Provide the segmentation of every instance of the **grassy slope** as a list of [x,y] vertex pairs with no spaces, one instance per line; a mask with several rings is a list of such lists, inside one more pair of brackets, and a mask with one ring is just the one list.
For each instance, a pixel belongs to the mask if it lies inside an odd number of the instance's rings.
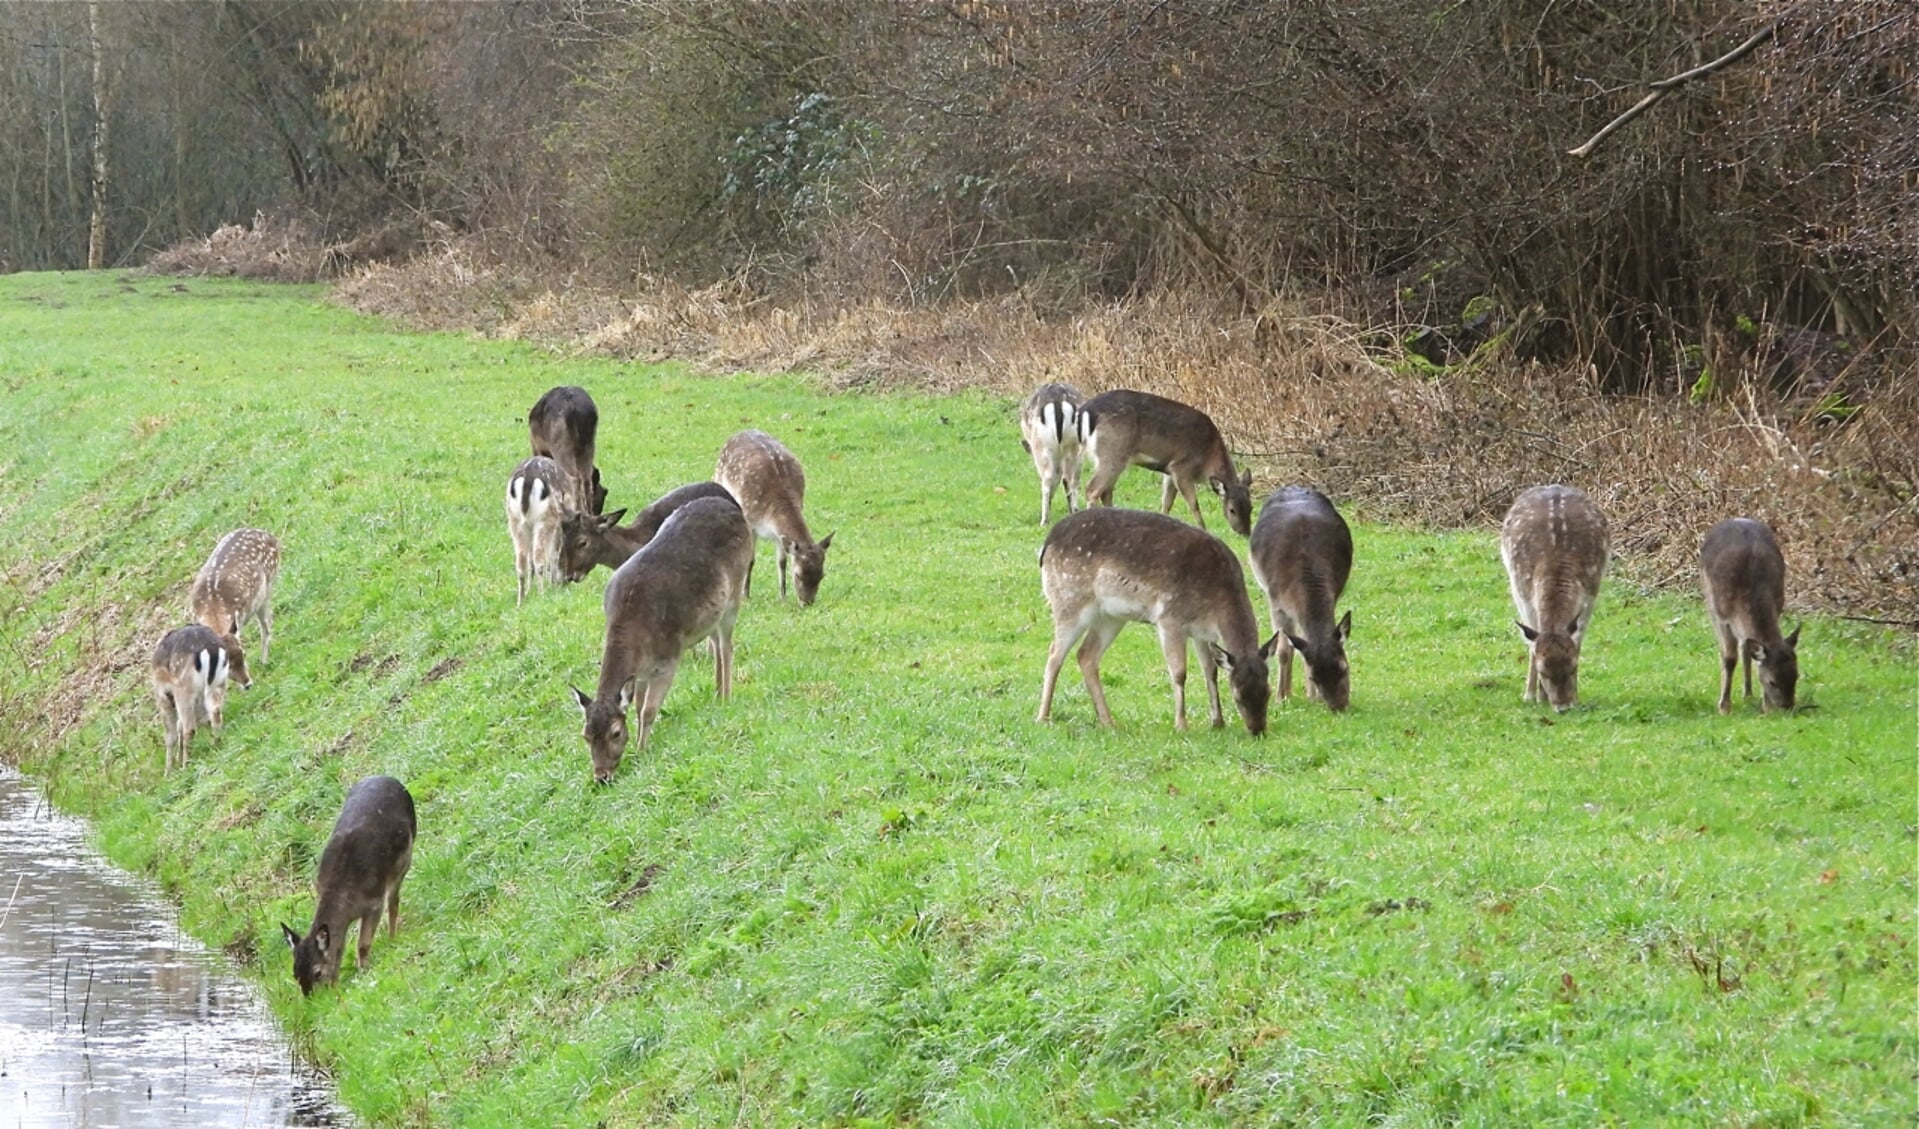
[[[1098,732],[1070,667],[1051,729],[1030,721],[1049,628],[1036,577],[1035,490],[1004,403],[983,397],[821,396],[794,379],[709,379],[454,337],[405,334],[316,303],[311,290],[94,276],[0,278],[1,644],[25,679],[11,690],[74,725],[4,749],[95,822],[115,859],[156,874],[181,898],[190,930],[256,959],[273,1005],[373,1123],[586,1124],[908,1121],[960,1125],[1272,1122],[1902,1122],[1914,1109],[1915,662],[1888,637],[1818,619],[1805,630],[1802,696],[1821,707],[1792,716],[1714,716],[1715,658],[1697,599],[1607,591],[1588,642],[1584,709],[1557,719],[1518,702],[1522,655],[1490,537],[1357,528],[1353,713],[1291,706],[1261,743],[1234,729],[1177,735],[1152,634],[1129,629],[1106,664],[1118,732]],[[686,665],[652,747],[596,791],[565,683],[594,684],[604,575],[517,608],[499,494],[524,445],[523,410],[555,382],[589,386],[602,408],[601,461],[617,506],[705,476],[725,435],[750,424],[781,434],[807,463],[815,532],[838,530],[820,605],[802,612],[772,599],[770,548],[742,624],[735,700],[714,704],[709,663]],[[274,528],[286,545],[274,658],[187,772],[166,777],[143,663],[218,534],[246,522]],[[276,921],[306,922],[313,864],[348,782],[375,771],[405,778],[421,805],[422,833],[398,942],[380,939],[372,969],[304,1002],[288,977]],[[1134,471],[1121,500],[1147,505],[1157,485]]]

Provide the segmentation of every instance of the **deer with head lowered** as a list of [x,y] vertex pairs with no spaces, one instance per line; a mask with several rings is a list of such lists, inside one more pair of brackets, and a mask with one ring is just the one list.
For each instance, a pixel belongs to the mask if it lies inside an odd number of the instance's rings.
[[[272,630],[271,594],[277,577],[281,553],[279,542],[272,534],[257,528],[240,528],[222,537],[194,580],[189,594],[189,615],[218,634],[237,639],[244,624],[257,620],[261,634],[258,659],[262,664],[267,660]],[[242,671],[236,671],[234,680],[244,689],[252,684]]]
[[1228,673],[1233,698],[1246,728],[1256,737],[1265,731],[1270,693],[1268,664],[1278,637],[1259,643],[1257,623],[1237,556],[1218,538],[1170,517],[1137,510],[1103,508],[1079,511],[1054,526],[1040,551],[1042,586],[1052,612],[1054,635],[1045,670],[1037,721],[1048,722],[1058,675],[1070,649],[1081,640],[1077,663],[1101,725],[1114,725],[1098,674],[1102,656],[1126,622],[1146,622],[1156,626],[1174,693],[1176,729],[1186,730],[1185,685],[1189,639],[1197,644],[1214,728],[1225,725],[1216,673],[1222,666]]
[[762,430],[746,430],[732,436],[722,447],[713,478],[736,499],[753,534],[776,543],[782,600],[786,594],[790,559],[796,597],[802,608],[813,603],[824,574],[824,562],[833,534],[814,542],[802,514],[805,480],[801,464],[790,450]]
[[602,511],[607,494],[595,462],[598,415],[595,403],[584,389],[571,386],[558,386],[543,394],[529,412],[528,419],[532,454],[553,459],[568,478],[567,496],[574,504],[596,515]]
[[639,747],[643,750],[686,648],[710,636],[714,639],[716,691],[721,702],[730,696],[733,671],[733,633],[754,551],[754,537],[732,500],[707,497],[688,502],[667,519],[653,539],[617,569],[604,592],[605,636],[597,693],[591,697],[572,687],[585,721],[583,735],[589,746],[596,782],[610,783],[628,745],[627,711],[638,703]]
[[1345,711],[1350,701],[1350,675],[1345,649],[1351,630],[1351,611],[1335,622],[1335,607],[1353,567],[1353,547],[1349,526],[1324,494],[1306,487],[1287,487],[1273,493],[1263,506],[1248,543],[1252,571],[1267,599],[1278,648],[1278,697],[1283,701],[1291,696],[1293,654],[1298,651],[1307,669],[1309,695],[1321,698],[1332,711]]
[[217,734],[223,725],[223,710],[229,682],[249,683],[242,647],[233,635],[217,633],[203,624],[195,624],[170,630],[158,643],[151,661],[151,686],[165,729],[166,769],[185,766],[193,735],[200,722],[210,723]]
[[1559,713],[1577,705],[1577,680],[1580,651],[1609,558],[1610,540],[1608,524],[1602,512],[1582,490],[1565,485],[1543,485],[1522,491],[1501,524],[1500,547],[1518,617],[1518,626],[1528,645],[1528,667],[1523,701],[1531,702],[1543,697]]
[[519,464],[509,477],[505,497],[509,534],[514,550],[517,584],[516,606],[523,603],[530,582],[554,583],[560,577],[561,529],[562,515],[569,512],[569,478],[553,459],[535,455]]
[[1719,522],[1703,537],[1701,555],[1701,581],[1708,612],[1718,640],[1722,665],[1718,713],[1730,714],[1734,668],[1743,660],[1745,697],[1753,697],[1753,663],[1759,666],[1762,691],[1761,710],[1794,709],[1798,671],[1796,650],[1801,628],[1784,637],[1780,632],[1780,615],[1784,604],[1785,562],[1776,538],[1765,524],[1752,519],[1736,518]]
[[398,933],[400,886],[408,871],[418,829],[413,799],[401,781],[387,775],[363,778],[349,790],[340,815],[321,856],[316,881],[318,899],[311,926],[304,937],[282,922],[283,935],[292,950],[294,976],[303,994],[310,994],[316,984],[335,984],[340,971],[348,928],[358,921],[358,967],[369,965],[373,939],[384,911],[391,937]]
[[1079,433],[1078,410],[1084,398],[1077,389],[1068,384],[1048,383],[1037,389],[1022,405],[1019,417],[1023,446],[1034,462],[1042,493],[1041,525],[1049,524],[1053,494],[1063,482],[1068,513],[1074,512],[1083,450]]
[[1085,450],[1096,462],[1095,473],[1085,492],[1088,505],[1111,506],[1114,485],[1126,468],[1135,464],[1164,475],[1160,513],[1170,513],[1175,493],[1184,496],[1200,529],[1206,528],[1196,497],[1196,485],[1206,482],[1220,496],[1229,527],[1246,537],[1251,527],[1251,472],[1237,473],[1222,435],[1213,420],[1201,410],[1175,400],[1133,390],[1113,390],[1094,397],[1080,406],[1078,422]]
[[625,527],[618,524],[627,512],[624,508],[602,516],[568,511],[560,521],[559,568],[562,578],[570,583],[583,580],[596,565],[616,570],[654,537],[667,518],[687,503],[702,498],[719,498],[737,507],[737,502],[724,487],[710,481],[681,486],[649,504]]

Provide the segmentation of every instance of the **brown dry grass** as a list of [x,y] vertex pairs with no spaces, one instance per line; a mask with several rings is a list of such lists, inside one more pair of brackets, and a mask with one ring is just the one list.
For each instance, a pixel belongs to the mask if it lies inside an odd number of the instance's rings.
[[1523,486],[1553,480],[1593,492],[1613,520],[1621,578],[1646,587],[1691,587],[1699,536],[1724,516],[1751,515],[1771,523],[1788,552],[1794,606],[1919,625],[1919,423],[1919,380],[1900,374],[1843,421],[1748,391],[1709,405],[1600,395],[1582,372],[1516,363],[1494,346],[1442,373],[1423,370],[1390,344],[1395,334],[1369,331],[1298,304],[1275,303],[1255,316],[1233,315],[1191,295],[1150,298],[1052,316],[1015,297],[926,308],[773,300],[734,283],[694,289],[650,279],[619,295],[569,279],[536,286],[469,249],[451,248],[400,266],[374,268],[340,284],[340,296],[358,309],[436,328],[462,327],[557,348],[644,360],[676,359],[716,372],[742,370],[815,372],[835,388],[902,387],[931,391],[983,388],[1015,397],[1048,380],[1068,381],[1088,392],[1127,386],[1171,395],[1209,410],[1264,485],[1311,483],[1370,517],[1438,528],[1489,527]]

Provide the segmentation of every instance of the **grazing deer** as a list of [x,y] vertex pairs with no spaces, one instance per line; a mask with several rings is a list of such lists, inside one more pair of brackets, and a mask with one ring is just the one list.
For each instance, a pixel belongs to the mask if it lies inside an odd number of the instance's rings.
[[1251,473],[1237,474],[1219,428],[1203,411],[1177,401],[1138,391],[1114,390],[1087,400],[1079,409],[1079,425],[1086,452],[1095,460],[1096,470],[1085,494],[1089,505],[1111,506],[1114,485],[1127,466],[1138,465],[1166,476],[1162,489],[1162,513],[1170,513],[1176,492],[1184,496],[1200,529],[1206,528],[1196,497],[1196,484],[1206,481],[1221,498],[1228,525],[1243,537],[1249,534],[1251,521]]
[[1056,489],[1063,481],[1068,512],[1074,512],[1079,491],[1079,472],[1083,451],[1079,431],[1078,410],[1083,398],[1077,389],[1068,384],[1048,383],[1037,389],[1022,405],[1019,418],[1023,448],[1032,456],[1042,491],[1041,525],[1049,524],[1052,501]]
[[[279,569],[281,550],[277,538],[262,529],[240,528],[223,536],[197,575],[189,594],[189,615],[218,634],[238,637],[245,623],[257,620],[261,631],[259,662],[267,662],[272,628],[271,596]],[[236,674],[236,681],[244,688],[250,687],[250,679]]]
[[1217,677],[1218,667],[1228,671],[1233,697],[1247,729],[1257,737],[1265,730],[1270,693],[1268,665],[1278,638],[1259,644],[1256,620],[1236,554],[1216,537],[1166,516],[1128,509],[1089,509],[1063,519],[1047,536],[1040,555],[1042,586],[1054,617],[1054,636],[1046,666],[1037,721],[1048,722],[1057,678],[1069,650],[1083,637],[1077,660],[1101,725],[1114,725],[1099,678],[1100,658],[1127,621],[1155,624],[1174,691],[1176,728],[1186,730],[1185,685],[1188,639],[1197,644],[1214,727],[1224,726]]
[[653,538],[666,519],[688,502],[705,497],[719,498],[737,507],[737,502],[724,487],[710,481],[680,486],[648,505],[626,526],[618,525],[626,509],[602,515],[567,512],[560,521],[559,574],[569,583],[582,581],[596,565],[616,569]]
[[598,690],[593,698],[571,688],[585,719],[583,735],[589,746],[596,783],[610,783],[628,744],[626,716],[638,690],[639,747],[643,750],[686,648],[710,636],[714,641],[717,697],[722,701],[729,699],[733,673],[733,631],[754,554],[754,538],[737,505],[726,499],[702,498],[687,503],[665,521],[654,538],[616,570],[604,594],[606,627]]
[[596,406],[586,390],[571,386],[559,386],[551,389],[540,397],[528,414],[532,455],[548,457],[557,463],[568,478],[567,498],[594,514],[602,512],[607,494],[595,462],[598,415]]
[[250,685],[241,645],[232,634],[220,634],[199,623],[171,630],[158,642],[151,661],[151,685],[165,728],[166,769],[185,766],[194,732],[200,723],[208,722],[217,734],[223,725],[223,709],[230,680]]
[[531,580],[553,583],[560,577],[560,526],[562,514],[568,511],[568,479],[555,460],[544,456],[534,456],[523,461],[509,476],[505,498],[509,534],[513,545],[518,586],[516,605],[522,604]]
[[338,977],[348,928],[359,922],[357,956],[360,969],[369,965],[372,944],[384,908],[391,937],[397,935],[401,884],[409,869],[418,826],[413,799],[401,781],[387,775],[362,778],[350,790],[318,865],[316,910],[308,934],[304,937],[282,922],[283,934],[293,953],[293,972],[303,994],[310,994],[315,984],[334,984]]
[[1273,493],[1263,505],[1248,546],[1254,577],[1266,596],[1278,643],[1279,698],[1290,698],[1293,653],[1297,650],[1306,665],[1309,695],[1323,699],[1330,710],[1343,712],[1350,703],[1350,674],[1344,648],[1351,632],[1351,611],[1334,623],[1335,606],[1352,570],[1353,546],[1349,527],[1325,494],[1306,487],[1287,487]]
[[1518,496],[1502,523],[1500,544],[1521,631],[1528,644],[1529,656],[1524,701],[1531,702],[1542,696],[1560,713],[1577,704],[1577,677],[1580,648],[1609,558],[1609,529],[1604,515],[1583,491],[1561,484],[1529,487]]
[[813,542],[802,513],[805,482],[801,464],[791,451],[763,431],[747,430],[732,436],[722,448],[713,479],[737,499],[750,529],[759,537],[776,542],[782,601],[786,595],[789,564],[792,560],[793,584],[799,604],[803,607],[813,603],[824,574],[824,561],[834,535]]
[[1762,691],[1761,710],[1794,709],[1798,669],[1796,650],[1801,628],[1782,638],[1779,622],[1784,601],[1785,559],[1773,534],[1766,525],[1753,519],[1735,518],[1717,523],[1702,539],[1701,577],[1707,609],[1719,642],[1721,677],[1718,713],[1729,714],[1734,667],[1743,660],[1745,697],[1752,697],[1752,664],[1759,663]]

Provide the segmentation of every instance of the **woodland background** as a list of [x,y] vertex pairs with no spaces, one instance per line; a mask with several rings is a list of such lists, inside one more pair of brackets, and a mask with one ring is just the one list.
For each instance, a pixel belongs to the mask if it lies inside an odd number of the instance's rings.
[[[1701,529],[1732,512],[1770,519],[1787,542],[1801,604],[1919,623],[1919,378],[1919,10],[1907,0],[1389,0],[1026,2],[517,0],[483,3],[199,0],[165,4],[0,4],[0,271],[127,265],[286,279],[339,278],[346,301],[403,318],[640,357],[684,356],[721,367],[812,368],[843,382],[1022,390],[1043,379],[1156,388],[1206,405],[1265,478],[1310,480],[1382,515],[1444,525],[1494,521],[1520,486],[1554,477],[1602,494],[1631,565],[1648,584],[1686,581]],[[1580,157],[1571,151],[1667,79],[1713,63],[1743,44],[1748,52],[1685,81]]]

